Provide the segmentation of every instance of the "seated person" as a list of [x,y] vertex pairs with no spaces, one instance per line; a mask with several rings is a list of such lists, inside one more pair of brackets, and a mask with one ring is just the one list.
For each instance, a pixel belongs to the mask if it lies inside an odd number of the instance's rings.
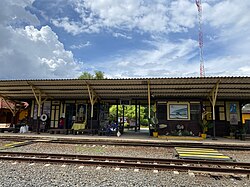
[[111,124],[108,124],[107,129],[107,135],[111,135],[112,132],[116,132],[118,129],[118,124],[112,121]]

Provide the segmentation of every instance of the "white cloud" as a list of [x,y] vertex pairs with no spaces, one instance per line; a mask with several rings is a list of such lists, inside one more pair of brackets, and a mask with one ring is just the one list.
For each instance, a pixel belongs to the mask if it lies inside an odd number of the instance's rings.
[[120,38],[118,37],[128,39],[132,39],[132,37],[125,34],[119,33],[113,33],[112,35],[117,38]]
[[37,25],[40,23],[38,19],[35,15],[33,15],[27,11],[25,9],[26,6],[31,6],[34,1],[35,0],[21,0],[17,1],[13,0],[1,0],[0,3],[0,24],[7,25],[11,24],[15,26],[16,24],[29,23],[27,24]]
[[86,43],[82,43],[78,45],[73,45],[69,47],[72,49],[79,49],[90,46],[91,44],[88,40]]
[[64,28],[67,32],[72,33],[74,35],[75,35],[79,34],[83,32],[90,33],[95,33],[99,32],[99,28],[95,25],[88,25],[84,23],[73,21],[68,18],[69,17],[63,17],[65,18],[53,19],[52,18],[52,22],[55,26]]
[[203,5],[204,9],[203,11],[204,15],[204,19],[208,21],[213,27],[222,27],[241,26],[245,25],[250,18],[249,17],[250,0],[244,0],[240,1],[240,4],[238,1],[230,0],[223,1],[221,1],[216,4],[214,4],[214,6],[206,4]]
[[125,77],[174,77],[178,76],[182,77],[187,76],[199,76],[199,64],[198,60],[194,62],[192,59],[197,53],[195,45],[196,41],[188,39],[189,40],[181,40],[174,43],[166,40],[150,41],[145,41],[146,43],[151,45],[151,49],[145,50],[137,50],[132,53],[122,55],[118,58],[114,59],[109,63],[103,63],[106,65],[97,65],[101,68],[103,68],[109,77],[114,77],[118,78]]
[[206,75],[209,76],[249,76],[250,74],[250,70],[249,65],[250,59],[249,55],[242,55],[240,56],[232,56],[218,57],[214,59],[209,60],[205,62],[206,64]]
[[250,40],[249,36],[250,30],[250,18],[249,14],[250,6],[250,1],[248,0],[237,1],[231,0],[225,0],[212,4],[206,4],[210,2],[209,1],[203,5],[204,24],[211,26],[208,32],[205,26],[204,31],[205,35],[212,30],[212,35],[208,36],[214,39],[204,45],[206,51],[206,46],[211,49],[214,49],[214,54],[212,59],[209,58],[210,55],[208,50],[204,55],[208,57],[208,60],[205,59],[205,68],[208,75],[239,76],[249,76],[250,72],[248,67],[250,62],[249,52]]
[[197,13],[196,6],[194,2],[195,1],[180,0],[178,1],[173,1],[171,4],[169,13],[170,13],[171,20],[169,24],[170,24],[170,31],[180,32],[182,31],[186,31],[187,28],[193,28],[197,22]]
[[[239,41],[245,43],[244,38],[247,38],[249,36],[250,28],[250,15],[249,17],[250,1],[248,0],[243,0],[239,2],[237,1],[230,0],[224,1],[226,0],[222,1],[221,1],[216,4],[212,5],[206,4],[203,5],[204,24],[208,23],[211,27],[213,29],[216,31],[216,38],[218,42],[223,42],[228,43],[235,42]],[[227,45],[230,46],[236,46],[233,44],[231,45]],[[204,30],[204,33],[206,33],[206,30]],[[232,41],[227,41],[229,40],[234,40]]]
[[189,1],[183,0],[171,3],[170,1],[156,0],[149,1],[143,0],[94,0],[72,0],[72,4],[74,4],[75,10],[81,20],[81,21],[70,20],[68,16],[51,20],[55,26],[64,28],[68,32],[74,35],[82,33],[97,33],[103,30],[116,29],[127,31],[135,30],[139,32],[158,33],[179,32],[185,30],[185,29],[194,27],[196,18],[195,4]]
[[[0,62],[1,66],[0,71],[0,79],[25,79],[48,78],[64,78],[69,77],[71,78],[77,76],[79,69],[79,65],[74,60],[72,52],[65,50],[63,44],[58,39],[57,34],[53,32],[49,26],[43,26],[39,29],[37,29],[33,26],[28,26],[22,27],[22,24],[17,28],[16,22],[24,19],[33,24],[38,23],[36,17],[24,9],[27,6],[33,1],[20,1],[20,4],[14,3],[17,1],[5,1],[5,6],[1,6],[0,13],[4,18],[0,22],[0,33],[1,38],[0,43]],[[14,12],[8,10],[12,10],[12,8],[19,11]],[[15,23],[11,22],[13,17],[15,17]]]

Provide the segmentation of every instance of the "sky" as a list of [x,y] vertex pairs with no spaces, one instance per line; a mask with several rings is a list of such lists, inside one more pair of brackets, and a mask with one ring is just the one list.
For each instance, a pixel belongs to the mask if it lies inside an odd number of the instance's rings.
[[[200,77],[200,56],[198,40],[199,28],[199,23],[197,7],[194,0],[0,0],[0,79],[47,79],[76,78],[86,71],[93,74],[97,71],[103,71],[106,78],[142,78],[165,77]],[[202,9],[203,53],[205,72],[205,77],[218,76],[250,76],[250,0],[202,0]]]

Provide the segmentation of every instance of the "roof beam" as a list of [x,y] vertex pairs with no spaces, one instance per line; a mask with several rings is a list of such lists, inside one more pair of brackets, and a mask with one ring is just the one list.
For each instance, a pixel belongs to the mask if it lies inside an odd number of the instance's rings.
[[[213,107],[213,111],[214,110],[214,106],[215,106],[218,93],[219,84],[221,81],[222,80],[218,80],[210,92],[208,97]],[[215,116],[213,116],[213,120],[215,120]],[[213,112],[214,114],[214,111]]]
[[85,82],[86,84],[88,89],[89,97],[91,104],[91,118],[93,118],[93,109],[94,105],[99,97],[100,100],[100,98],[96,93],[90,86],[87,82],[86,80]]
[[213,135],[214,137],[213,138],[215,139],[215,107],[218,91],[220,81],[221,82],[220,78],[216,83],[212,90],[211,91],[208,97],[209,97],[209,99],[212,105],[212,109],[213,115],[212,114],[213,118],[213,124],[214,122],[213,127]]
[[32,85],[30,85],[31,88],[34,96],[38,105],[38,115],[37,113],[38,117],[39,118],[41,114],[41,106],[48,98],[47,96],[43,101],[42,99],[42,95],[41,97],[42,93],[38,88],[38,97],[36,91],[35,89],[37,89]]
[[45,101],[46,100],[49,98],[53,99],[54,98],[50,96],[46,93],[42,91],[40,91],[42,90],[38,88],[32,84],[27,81],[27,83],[31,88],[34,96],[35,96],[37,102],[38,100],[36,96],[36,89],[41,96],[42,94],[46,97]]

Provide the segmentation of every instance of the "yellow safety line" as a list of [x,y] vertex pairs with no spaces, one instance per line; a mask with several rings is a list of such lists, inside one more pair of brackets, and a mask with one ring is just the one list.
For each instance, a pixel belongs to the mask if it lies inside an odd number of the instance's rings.
[[3,145],[6,147],[17,145],[22,144],[28,141],[23,141],[25,142],[15,142],[8,144]]
[[4,147],[14,146],[13,145],[13,144],[5,144]]
[[225,158],[229,159],[231,158],[227,156],[223,156],[217,155],[219,156],[205,155],[195,155],[183,154],[178,155],[181,157],[195,157],[210,158]]
[[203,155],[225,155],[221,153],[211,153],[197,152],[178,152],[178,154],[190,154],[194,155],[192,154]]

